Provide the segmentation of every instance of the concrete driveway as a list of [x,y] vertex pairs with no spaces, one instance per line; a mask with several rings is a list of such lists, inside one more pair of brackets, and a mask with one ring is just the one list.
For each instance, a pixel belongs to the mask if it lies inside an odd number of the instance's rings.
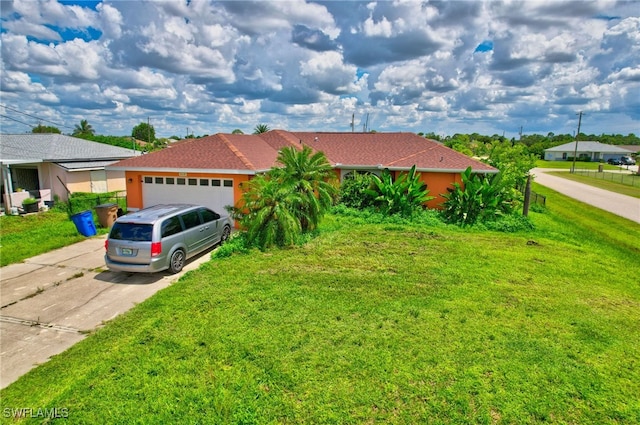
[[73,245],[28,259],[21,263],[0,268],[0,388],[4,388],[37,365],[45,362],[52,356],[62,352],[84,338],[87,333],[99,327],[174,282],[184,273],[197,267],[210,259],[210,250],[189,261],[181,273],[173,275],[166,272],[151,274],[118,273],[108,271],[104,264],[104,241],[107,236],[97,236]]

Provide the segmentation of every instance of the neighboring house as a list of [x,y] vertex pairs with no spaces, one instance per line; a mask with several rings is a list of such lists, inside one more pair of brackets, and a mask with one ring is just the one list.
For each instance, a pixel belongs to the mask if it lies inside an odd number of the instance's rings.
[[571,142],[550,148],[545,150],[544,159],[550,161],[561,161],[572,160],[575,152],[577,160],[586,160],[598,162],[602,161],[605,162],[612,158],[617,158],[631,154],[628,150],[615,145],[611,145],[593,141],[578,141],[576,150],[576,142]]
[[56,195],[62,200],[67,200],[69,192],[85,192],[100,193],[111,191],[126,190],[124,172],[115,170],[106,172],[105,167],[120,160],[132,157],[140,153],[133,150],[59,134],[30,134],[4,135],[0,136],[0,159],[2,171],[2,199],[5,207],[20,206],[23,199],[32,196],[40,199],[41,204],[52,199]]
[[396,176],[416,165],[432,196],[437,197],[428,203],[428,207],[436,207],[445,200],[440,196],[455,182],[461,183],[461,173],[469,166],[477,173],[498,173],[497,169],[459,153],[436,142],[412,133],[349,133],[291,132],[280,130],[274,130],[257,135],[221,134],[176,143],[165,149],[142,156],[125,160],[106,168],[110,170],[125,172],[127,181],[127,203],[129,209],[142,208],[160,203],[181,202],[202,204],[220,212],[228,205],[234,205],[242,196],[241,184],[277,165],[276,160],[280,149],[290,146],[300,149],[305,145],[324,153],[340,180],[353,171],[380,173],[387,168]]
[[640,145],[618,145],[618,147],[619,147],[628,151],[629,151],[629,154],[626,155],[629,155],[640,154]]

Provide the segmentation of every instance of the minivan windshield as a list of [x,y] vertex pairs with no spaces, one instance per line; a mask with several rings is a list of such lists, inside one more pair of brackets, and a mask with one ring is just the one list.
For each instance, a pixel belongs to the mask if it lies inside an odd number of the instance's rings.
[[115,222],[112,227],[109,238],[119,240],[142,241],[152,241],[152,234],[153,224],[121,223]]

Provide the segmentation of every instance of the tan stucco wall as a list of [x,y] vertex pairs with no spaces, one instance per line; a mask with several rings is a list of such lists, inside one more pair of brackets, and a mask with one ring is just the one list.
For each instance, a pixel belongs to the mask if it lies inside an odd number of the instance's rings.
[[[66,186],[71,193],[78,192],[91,192],[91,171],[69,171],[57,165],[48,163],[44,163],[39,166],[41,182],[41,187],[50,187],[52,191],[52,195],[58,195],[61,200],[65,201],[68,199]],[[126,190],[126,184],[125,173],[122,171],[106,171],[107,185],[107,191],[111,192],[116,191],[122,191]]]

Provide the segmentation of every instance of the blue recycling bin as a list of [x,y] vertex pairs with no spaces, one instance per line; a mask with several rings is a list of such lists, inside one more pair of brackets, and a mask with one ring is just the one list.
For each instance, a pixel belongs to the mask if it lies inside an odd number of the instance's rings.
[[89,210],[78,213],[71,216],[71,219],[74,223],[79,233],[86,237],[93,236],[97,234],[97,230],[93,220],[92,212]]

